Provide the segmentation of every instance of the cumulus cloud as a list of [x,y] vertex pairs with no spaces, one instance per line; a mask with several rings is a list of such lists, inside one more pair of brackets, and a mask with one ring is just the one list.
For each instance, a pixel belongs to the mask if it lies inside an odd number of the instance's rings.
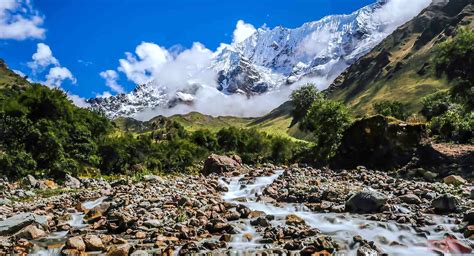
[[75,77],[72,74],[68,68],[62,67],[57,66],[50,69],[48,74],[46,75],[46,79],[45,83],[47,86],[54,87],[60,87],[63,81],[67,79],[71,81],[74,85],[77,81]]
[[233,42],[234,44],[239,43],[243,41],[249,37],[254,33],[256,32],[256,30],[254,26],[252,24],[246,23],[242,20],[239,20],[236,25],[236,27],[233,33]]
[[123,88],[117,81],[119,78],[118,74],[116,71],[112,70],[105,70],[107,71],[100,72],[100,76],[106,81],[106,85],[113,91],[117,93],[124,93],[124,89]]
[[128,51],[126,54],[126,59],[119,59],[120,66],[118,70],[126,74],[127,78],[137,84],[143,84],[148,82],[154,77],[155,77],[161,66],[172,58],[172,57],[166,49],[159,46],[153,43],[143,42],[137,46],[135,52],[136,56]]
[[0,0],[0,39],[8,39],[23,40],[29,38],[45,38],[45,29],[41,27],[44,21],[44,20],[32,6],[29,0],[24,1],[22,0]]
[[32,61],[27,63],[30,68],[31,68],[34,73],[38,71],[42,72],[41,71],[45,68],[51,65],[57,66],[59,65],[59,61],[54,57],[51,50],[49,46],[43,43],[38,43],[37,46],[37,50],[32,56]]
[[43,83],[48,86],[53,87],[60,87],[64,80],[70,80],[72,84],[76,84],[77,80],[69,69],[65,67],[62,67],[59,61],[53,54],[51,48],[47,45],[43,43],[37,43],[37,50],[32,56],[32,61],[27,63],[28,67],[32,70],[36,80],[38,73],[43,74],[48,67],[52,66],[49,70],[45,77],[46,80]]

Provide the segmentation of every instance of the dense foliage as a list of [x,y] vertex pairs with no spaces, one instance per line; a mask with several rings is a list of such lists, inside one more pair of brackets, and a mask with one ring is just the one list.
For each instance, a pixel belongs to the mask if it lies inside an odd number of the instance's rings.
[[373,103],[373,108],[376,114],[380,114],[381,115],[394,117],[400,120],[405,120],[407,119],[409,115],[408,114],[406,105],[398,101],[381,101],[374,104]]
[[291,113],[293,120],[292,124],[298,122],[305,117],[312,105],[314,101],[318,99],[323,97],[321,93],[317,89],[313,84],[307,84],[296,90],[292,92],[290,98],[294,107]]
[[25,172],[32,171],[49,176],[61,176],[67,173],[76,173],[80,170],[80,166],[89,165],[96,165],[100,162],[97,156],[98,145],[110,128],[110,122],[104,117],[91,111],[75,107],[67,98],[66,94],[58,89],[50,89],[40,85],[34,84],[21,91],[12,92],[11,96],[1,102],[0,117],[0,152],[1,150],[0,162],[3,172],[10,176],[23,176]]
[[451,80],[455,82],[455,85],[453,89],[453,95],[463,102],[471,111],[474,106],[474,33],[473,29],[466,27],[460,29],[454,37],[440,44],[435,60],[437,73],[440,75],[444,74]]
[[204,129],[193,132],[186,131],[179,123],[165,118],[158,118],[153,121],[150,132],[133,133],[117,129],[110,121],[100,114],[74,106],[63,91],[35,84],[21,90],[9,91],[12,95],[0,102],[0,168],[7,177],[18,178],[30,174],[59,178],[68,173],[76,175],[87,173],[92,169],[95,173],[110,174],[128,174],[132,175],[143,172],[173,172],[194,171],[193,167],[211,153],[238,153],[246,163],[274,162],[278,164],[289,163],[299,157],[304,145],[285,138],[271,136],[253,129],[240,129],[232,127],[222,129],[216,133]]
[[442,91],[425,97],[422,101],[423,107],[421,112],[429,122],[428,124],[431,134],[440,140],[458,143],[474,143],[474,114],[473,110],[474,102],[474,30],[467,28],[461,28],[454,37],[440,44],[435,57],[436,68],[438,75],[446,75],[454,84],[453,90],[447,91]]
[[[319,92],[311,85],[307,85],[293,92],[292,97],[292,101],[297,104],[293,113],[293,118],[300,119],[300,128],[311,133],[311,139],[315,143],[307,157],[311,157],[313,162],[317,164],[326,164],[330,158],[334,156],[342,138],[343,133],[350,123],[350,116],[347,109],[342,103],[326,99],[323,94]],[[303,112],[305,116],[301,116]]]

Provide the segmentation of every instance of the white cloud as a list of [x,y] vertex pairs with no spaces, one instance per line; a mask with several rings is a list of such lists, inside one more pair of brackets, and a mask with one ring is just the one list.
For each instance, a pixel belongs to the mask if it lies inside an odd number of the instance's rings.
[[58,59],[54,57],[51,48],[47,45],[43,43],[37,43],[37,50],[32,56],[32,61],[27,63],[32,71],[35,79],[37,74],[43,74],[43,73],[47,67],[52,66],[49,70],[45,77],[46,80],[43,83],[48,86],[53,87],[60,87],[63,81],[68,80],[72,81],[70,83],[76,84],[77,80],[68,68],[62,67]]
[[100,94],[96,94],[96,98],[107,98],[113,96],[109,91],[104,91],[104,92]]
[[37,46],[37,50],[32,56],[32,60],[34,61],[28,62],[28,65],[32,70],[35,73],[39,71],[40,72],[50,65],[59,66],[59,62],[53,55],[51,50],[49,46],[43,43],[38,43]]
[[159,46],[155,44],[147,42],[143,42],[135,49],[136,56],[129,52],[126,53],[127,59],[119,59],[120,66],[118,70],[126,74],[127,78],[137,84],[143,84],[148,82],[154,77],[156,77],[156,75],[161,66],[172,58],[172,57],[166,49]]
[[233,42],[234,44],[239,43],[243,41],[249,37],[254,33],[256,32],[256,30],[254,26],[252,24],[246,23],[242,20],[239,20],[236,25],[236,27],[233,33]]
[[22,77],[25,77],[25,73],[21,72],[23,71],[17,70],[12,70],[13,72]]
[[383,7],[377,10],[374,14],[372,19],[376,22],[381,23],[386,25],[385,33],[392,33],[395,29],[403,24],[418,14],[432,2],[432,0],[415,0],[417,1],[409,0],[389,0]]
[[100,72],[100,76],[104,79],[106,80],[106,85],[113,91],[117,93],[124,93],[124,89],[123,88],[117,81],[119,78],[119,77],[116,71],[112,70],[105,70],[107,71]]
[[40,16],[36,10],[34,10],[29,0],[24,1],[22,0],[0,0],[0,39],[8,39],[23,40],[29,38],[38,38],[40,39],[45,37],[45,29],[41,27],[44,21],[43,17]]
[[90,107],[90,104],[86,102],[86,99],[81,97],[80,96],[68,93],[67,96],[73,103],[74,104],[79,107],[86,108]]
[[57,66],[59,67],[54,67],[50,69],[48,74],[46,75],[46,79],[45,83],[47,86],[54,87],[60,87],[63,81],[67,79],[71,81],[74,85],[77,81],[76,78],[73,76],[69,69],[62,67]]

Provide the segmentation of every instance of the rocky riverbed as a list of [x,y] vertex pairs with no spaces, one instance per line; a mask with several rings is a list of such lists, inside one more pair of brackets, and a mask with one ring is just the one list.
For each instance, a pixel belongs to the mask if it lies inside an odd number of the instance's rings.
[[29,176],[26,182],[32,189],[13,183],[4,182],[0,210],[0,254],[72,255],[93,254],[128,255],[214,254],[307,255],[332,255],[426,255],[444,252],[471,254],[474,240],[474,207],[473,182],[458,176],[449,176],[431,183],[424,178],[410,178],[360,167],[354,170],[337,171],[304,167],[276,167],[268,165],[261,168],[230,169],[219,168],[200,176],[187,175],[171,177],[145,176],[139,183],[124,179],[108,182],[101,180],[68,178],[60,195],[39,197],[35,190],[57,186],[53,181],[39,181]]

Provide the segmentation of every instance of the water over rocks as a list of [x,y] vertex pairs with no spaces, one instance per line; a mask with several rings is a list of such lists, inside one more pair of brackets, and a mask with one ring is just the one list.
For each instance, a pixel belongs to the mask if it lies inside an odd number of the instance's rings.
[[[297,251],[300,255],[343,253],[358,255],[404,254],[408,252],[430,254],[432,245],[428,242],[444,239],[447,234],[468,247],[472,245],[473,227],[472,211],[474,202],[471,198],[472,180],[457,185],[402,178],[396,175],[367,169],[361,166],[353,170],[336,171],[328,169],[300,168],[279,168],[271,166],[263,168],[253,168],[243,172],[233,169],[211,172],[204,176],[185,175],[174,177],[148,176],[138,183],[124,179],[112,182],[89,179],[78,179],[80,187],[56,196],[28,201],[14,200],[0,207],[0,223],[14,223],[0,238],[0,253],[31,253],[57,255],[61,254],[106,253],[112,255],[133,255],[211,253],[239,253],[284,254]],[[16,216],[20,216],[22,221],[15,221]]]

